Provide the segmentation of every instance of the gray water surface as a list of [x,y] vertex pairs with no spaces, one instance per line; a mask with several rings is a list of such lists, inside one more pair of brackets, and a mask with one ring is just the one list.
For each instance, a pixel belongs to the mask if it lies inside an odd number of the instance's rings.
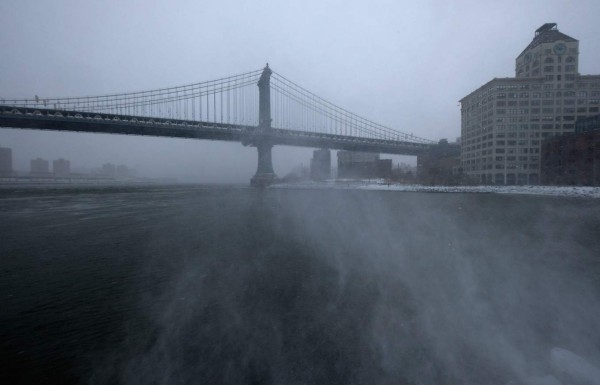
[[179,186],[34,189],[0,189],[0,378],[2,383],[161,384],[501,384],[526,384],[550,376],[561,383],[587,383],[552,363],[553,352],[566,350],[594,368],[600,367],[600,207],[595,200],[488,194],[439,194],[318,190],[257,190],[233,187]]

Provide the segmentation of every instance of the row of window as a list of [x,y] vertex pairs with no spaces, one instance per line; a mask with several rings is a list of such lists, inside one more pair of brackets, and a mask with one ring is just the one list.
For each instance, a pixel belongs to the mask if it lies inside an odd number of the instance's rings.
[[[600,107],[596,106],[589,107],[581,106],[580,107],[548,108],[550,107],[542,108],[534,108],[530,109],[526,108],[518,109],[500,109],[496,110],[496,115],[527,115],[531,114],[536,116],[531,116],[529,120],[532,121],[539,121],[540,119],[540,114],[567,113],[565,114],[574,113],[584,114],[589,113],[599,113]],[[541,120],[555,120],[560,121],[562,116],[543,116]],[[574,120],[575,116],[565,116],[562,120]]]
[[484,165],[492,163],[505,162],[514,162],[529,163],[532,167],[538,167],[537,163],[541,160],[539,156],[516,156],[512,155],[510,156],[505,156],[485,157],[473,160],[463,160],[463,165],[473,165],[482,164]]
[[562,97],[574,97],[576,96],[586,98],[588,95],[593,98],[596,97],[600,97],[600,91],[563,91],[565,92],[559,91],[554,92],[552,91],[547,91],[543,92],[532,92],[531,94],[528,92],[522,92],[518,93],[514,92],[507,93],[501,92],[496,95],[496,99],[506,99],[529,98],[530,96],[535,99],[538,99],[543,97],[547,98]]
[[[492,149],[480,149],[485,146],[482,144],[478,144],[480,145],[463,146],[463,158],[479,158],[481,155],[492,154]],[[559,131],[555,132],[545,132],[541,133],[541,138],[544,139],[552,137],[556,135],[560,135],[563,134]],[[525,146],[539,146],[540,142],[539,140],[531,140],[529,144],[521,141],[517,142],[517,145],[521,145],[523,142]],[[488,142],[487,146],[492,147],[492,144]],[[508,153],[513,153],[512,151]]]
[[[544,71],[544,73],[561,72],[563,67],[559,65],[555,67],[556,66],[549,65],[551,66],[545,66],[543,67]],[[564,67],[564,71],[567,72],[575,72],[576,68],[575,65],[565,65]]]
[[[551,83],[546,84],[532,84],[530,88],[530,84],[510,85],[500,85],[486,89],[464,101],[463,100],[462,106],[463,110],[466,109],[480,106],[481,104],[485,104],[486,100],[489,102],[493,100],[493,96],[496,90],[503,90],[512,89],[527,90],[531,89],[536,90],[550,90],[555,89],[555,84]],[[556,84],[556,89],[571,89],[575,88],[580,89],[600,89],[600,82],[583,82],[579,83]],[[506,93],[498,93],[498,96],[502,94],[506,95]],[[511,95],[517,95],[517,93],[511,93]],[[519,93],[519,95],[523,95],[523,93]],[[528,97],[527,95],[522,97]]]

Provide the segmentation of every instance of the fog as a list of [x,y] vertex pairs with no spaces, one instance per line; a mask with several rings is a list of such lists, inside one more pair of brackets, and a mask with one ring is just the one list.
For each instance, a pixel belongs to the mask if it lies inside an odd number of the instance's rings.
[[[139,295],[145,328],[130,327],[128,338],[96,362],[90,383],[165,384],[215,383],[228,384],[509,384],[513,385],[600,384],[600,316],[597,226],[600,212],[594,201],[515,196],[448,194],[423,194],[347,191],[279,191],[265,193],[207,192],[179,201],[186,211],[161,224],[145,248],[149,290]],[[168,273],[166,283],[157,279]]]
[[[599,72],[600,55],[597,17],[600,4],[592,0],[573,3],[558,1],[505,2],[467,1],[444,3],[433,1],[408,2],[402,1],[349,2],[345,1],[287,3],[268,1],[258,4],[246,1],[118,1],[88,2],[60,0],[48,2],[26,0],[0,2],[0,49],[5,53],[0,64],[0,98],[94,95],[152,89],[213,79],[262,68],[268,61],[273,69],[320,96],[357,114],[398,130],[434,140],[445,138],[453,140],[460,135],[460,116],[458,100],[494,77],[514,76],[514,58],[532,40],[535,29],[545,22],[557,22],[561,31],[580,40],[580,71],[585,74]],[[247,183],[255,171],[256,151],[237,144],[156,138],[50,133],[36,131],[0,129],[0,146],[13,148],[16,169],[26,171],[29,160],[39,156],[47,159],[68,158],[74,168],[97,167],[106,162],[121,163],[135,167],[145,176],[173,176],[185,181]],[[310,158],[310,149],[275,147],[274,168],[281,176]]]

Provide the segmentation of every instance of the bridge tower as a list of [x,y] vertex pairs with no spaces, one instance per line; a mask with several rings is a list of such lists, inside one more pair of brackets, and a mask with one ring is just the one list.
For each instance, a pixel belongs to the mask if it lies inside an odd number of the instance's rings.
[[257,172],[251,180],[251,186],[264,187],[275,182],[277,178],[273,169],[271,152],[273,145],[271,138],[271,122],[270,89],[270,77],[272,72],[267,63],[258,82],[259,94],[259,124],[257,130],[253,136],[252,145],[257,146],[258,156],[258,163]]

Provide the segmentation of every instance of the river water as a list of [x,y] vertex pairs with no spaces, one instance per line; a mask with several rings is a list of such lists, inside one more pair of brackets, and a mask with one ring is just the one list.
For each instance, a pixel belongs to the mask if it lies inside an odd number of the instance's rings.
[[475,384],[594,383],[588,378],[600,364],[600,204],[592,199],[486,194],[407,193],[377,191],[293,190],[257,190],[239,187],[179,186],[167,187],[0,188],[0,384]]

